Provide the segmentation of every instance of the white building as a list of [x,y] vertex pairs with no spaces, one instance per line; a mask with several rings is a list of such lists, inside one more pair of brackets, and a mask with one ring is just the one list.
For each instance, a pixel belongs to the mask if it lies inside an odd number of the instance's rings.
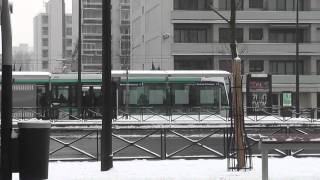
[[62,72],[64,65],[65,60],[70,59],[72,54],[72,18],[70,14],[65,14],[65,6],[64,1],[58,0],[50,0],[46,5],[46,12],[38,14],[34,19],[34,48],[35,58],[37,62],[37,70],[42,71],[48,71],[57,73]]
[[[82,9],[81,22],[82,22],[81,45],[81,53],[82,71],[101,71],[102,61],[102,0],[81,0]],[[112,15],[112,69],[124,69],[129,60],[130,52],[130,5],[129,0],[111,0],[112,8],[111,17]],[[79,0],[73,0],[73,18],[72,16],[73,24],[73,46],[75,50],[78,45],[79,23]]]
[[[162,69],[221,69],[230,71],[231,67],[230,57],[228,24],[210,9],[209,4],[213,5],[225,18],[230,18],[230,0],[132,0],[131,5],[132,9],[131,18],[132,34],[131,69],[143,69],[150,70],[153,65]],[[294,0],[238,0],[237,22],[238,50],[243,63],[243,73],[272,73],[273,90],[273,105],[280,105],[281,92],[286,91],[295,92],[295,71],[294,67],[296,50],[295,45],[295,28],[296,16]],[[299,32],[300,38],[300,55],[301,63],[299,67],[302,72],[300,83],[300,103],[302,108],[319,107],[320,105],[320,0],[301,0],[300,7],[300,27]]]

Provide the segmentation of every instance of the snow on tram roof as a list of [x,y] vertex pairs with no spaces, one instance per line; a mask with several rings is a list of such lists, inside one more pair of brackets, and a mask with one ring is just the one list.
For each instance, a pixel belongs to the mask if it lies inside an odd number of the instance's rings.
[[[129,70],[128,72],[130,75],[137,76],[143,76],[147,75],[156,76],[169,76],[167,75],[175,76],[173,75],[182,76],[197,76],[201,77],[206,76],[220,76],[218,77],[225,76],[223,77],[228,76],[231,74],[229,72],[220,70]],[[43,72],[23,71],[14,71],[12,72],[13,76],[45,76],[52,77],[52,75],[61,75],[59,74],[53,74],[49,72]],[[114,76],[125,76],[127,72],[125,70],[112,70],[113,77]],[[100,71],[99,73],[83,73],[83,75],[92,75],[96,74],[97,75],[101,75]],[[75,74],[77,73],[67,73],[63,75],[70,75]],[[0,70],[0,75],[1,77],[2,73]]]
[[[196,76],[194,75],[203,76],[207,75],[214,76],[229,76],[230,74],[230,73],[226,71],[216,70],[167,70],[163,71],[159,70],[129,70],[128,73],[132,75],[173,75],[181,75],[185,76],[189,75]],[[111,72],[116,75],[122,75],[126,74],[126,71],[122,70],[115,70]]]
[[[13,71],[12,74],[14,76],[32,76],[30,75],[35,76],[51,76],[51,73],[49,72],[43,72],[27,71]],[[0,71],[0,75],[2,75],[2,71]]]

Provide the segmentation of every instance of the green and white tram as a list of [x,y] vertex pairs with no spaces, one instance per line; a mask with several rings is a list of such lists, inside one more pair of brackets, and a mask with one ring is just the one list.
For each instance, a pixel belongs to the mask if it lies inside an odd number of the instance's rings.
[[[167,113],[195,112],[201,109],[213,109],[220,111],[224,106],[228,106],[228,100],[226,84],[227,79],[230,75],[230,72],[213,70],[207,71],[126,71],[117,70],[112,71],[113,83],[114,110],[117,115],[138,113],[145,108],[157,114]],[[78,107],[77,100],[78,97],[77,92],[77,73],[59,74],[53,74],[46,72],[13,72],[13,107],[19,107],[42,108],[46,107],[50,108],[53,104],[65,109],[67,111],[73,113],[70,109],[75,109]],[[90,108],[92,112],[97,112],[94,114],[99,114],[103,100],[101,94],[101,73],[83,73],[81,77],[82,89],[82,108]],[[88,116],[94,116],[90,112]]]

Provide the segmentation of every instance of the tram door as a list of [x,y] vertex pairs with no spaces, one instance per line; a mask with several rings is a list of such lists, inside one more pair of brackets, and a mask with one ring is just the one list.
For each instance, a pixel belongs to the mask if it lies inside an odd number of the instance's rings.
[[247,75],[247,87],[246,91],[247,99],[247,114],[250,115],[261,115],[272,111],[272,107],[271,100],[272,90],[271,75],[265,74],[251,74]]

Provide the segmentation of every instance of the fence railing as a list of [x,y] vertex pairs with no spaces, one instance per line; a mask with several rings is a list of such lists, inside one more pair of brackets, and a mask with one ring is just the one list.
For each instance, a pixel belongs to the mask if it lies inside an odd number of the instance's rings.
[[[131,107],[127,109],[119,109],[115,111],[113,121],[116,122],[164,122],[168,123],[191,122],[226,122],[230,121],[229,108],[223,108],[221,109],[209,107],[194,106],[194,107],[167,108],[163,109],[156,107]],[[82,121],[91,120],[98,120],[102,118],[102,109],[99,107],[84,107],[80,108],[74,107],[48,107],[44,108],[32,107],[14,107],[12,111],[14,120],[26,120],[34,118],[39,119],[55,121],[74,120]],[[247,123],[280,122],[296,122],[315,123],[319,121],[318,116],[320,119],[320,108],[302,108],[299,114],[300,118],[296,118],[297,113],[295,112],[295,108],[285,108],[279,107],[261,108],[245,107],[245,120]]]
[[[227,150],[229,126],[220,126],[208,125],[192,127],[155,126],[131,126],[113,126],[112,140],[113,156],[115,160],[146,159],[181,159],[216,158],[227,158]],[[91,160],[95,161],[99,160],[100,148],[101,128],[97,128],[53,127],[51,131],[50,156],[50,160],[70,161],[73,160]],[[248,136],[248,142],[253,156],[260,156],[260,151],[258,146],[259,140],[258,134],[264,136],[278,134],[292,135],[297,134],[315,134],[320,133],[320,126],[295,126],[281,125],[279,126],[250,126],[246,128]],[[269,152],[270,156],[282,157],[291,156],[297,157],[314,156],[320,156],[320,150],[309,151],[302,149],[291,150],[289,149],[275,149]]]

